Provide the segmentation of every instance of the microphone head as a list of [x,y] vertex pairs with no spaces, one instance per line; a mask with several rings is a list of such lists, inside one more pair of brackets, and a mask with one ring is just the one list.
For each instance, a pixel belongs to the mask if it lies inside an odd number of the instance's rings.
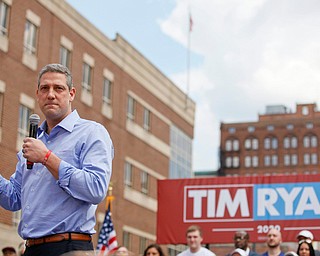
[[40,121],[40,119],[39,115],[35,114],[31,114],[33,115],[30,115],[29,120],[30,124],[38,125]]

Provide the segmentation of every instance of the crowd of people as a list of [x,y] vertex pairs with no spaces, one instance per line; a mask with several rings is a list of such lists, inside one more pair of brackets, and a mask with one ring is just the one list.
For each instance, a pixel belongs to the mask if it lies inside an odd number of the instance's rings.
[[[236,231],[234,235],[234,250],[224,256],[320,256],[320,251],[314,249],[312,244],[314,237],[310,231],[306,230],[300,231],[296,237],[297,239],[297,251],[282,251],[281,247],[282,241],[282,236],[280,231],[276,229],[270,229],[268,233],[266,242],[267,250],[261,254],[252,250],[249,245],[249,234],[243,230]],[[202,230],[199,226],[193,225],[186,230],[186,242],[189,248],[176,255],[179,256],[215,256],[216,254],[209,249],[204,247],[202,244],[203,238],[203,234]],[[151,244],[144,250],[143,256],[166,256],[159,244]],[[126,247],[121,246],[117,251],[115,256],[133,256]]]

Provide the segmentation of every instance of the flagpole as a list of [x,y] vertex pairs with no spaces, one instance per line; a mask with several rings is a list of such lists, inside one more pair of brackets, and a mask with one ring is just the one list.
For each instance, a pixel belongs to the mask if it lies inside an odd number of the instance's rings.
[[108,188],[107,196],[106,201],[106,211],[109,207],[110,211],[110,215],[112,211],[111,206],[112,208],[112,201],[115,199],[113,195],[112,196],[112,192],[113,188],[111,183]]

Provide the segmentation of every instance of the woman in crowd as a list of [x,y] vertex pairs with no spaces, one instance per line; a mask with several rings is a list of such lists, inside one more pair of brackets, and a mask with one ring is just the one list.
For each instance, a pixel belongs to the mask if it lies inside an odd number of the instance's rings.
[[165,256],[161,248],[158,244],[150,244],[145,250],[143,256]]
[[312,241],[308,239],[304,240],[300,240],[299,243],[297,251],[297,254],[300,256],[315,256],[315,252],[312,243]]

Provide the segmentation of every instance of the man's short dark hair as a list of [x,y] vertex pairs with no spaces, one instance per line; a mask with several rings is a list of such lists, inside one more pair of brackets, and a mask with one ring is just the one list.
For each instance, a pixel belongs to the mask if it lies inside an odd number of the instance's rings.
[[56,73],[60,73],[65,75],[66,79],[67,87],[68,85],[69,90],[71,90],[73,86],[73,81],[72,76],[70,70],[66,67],[62,65],[57,63],[52,63],[54,64],[48,64],[41,69],[38,76],[38,89],[40,85],[40,80],[43,74],[50,72]]

